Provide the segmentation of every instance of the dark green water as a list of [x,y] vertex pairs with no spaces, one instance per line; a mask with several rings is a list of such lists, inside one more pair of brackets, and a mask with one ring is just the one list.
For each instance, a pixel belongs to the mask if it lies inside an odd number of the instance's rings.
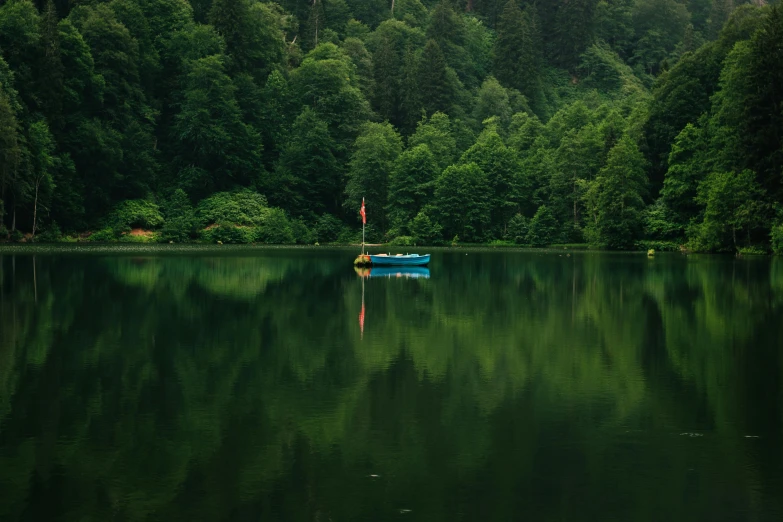
[[[0,511],[2,521],[581,521],[780,521],[783,514],[783,259],[742,260],[702,257],[511,252],[435,251],[428,278],[360,278],[351,267],[354,251],[258,249],[100,251],[67,249],[0,250]],[[364,292],[364,331],[359,327]]]

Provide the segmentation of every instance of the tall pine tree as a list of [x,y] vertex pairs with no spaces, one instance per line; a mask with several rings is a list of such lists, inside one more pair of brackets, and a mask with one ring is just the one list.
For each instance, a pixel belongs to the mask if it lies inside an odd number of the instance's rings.
[[445,59],[439,45],[431,38],[427,43],[420,58],[418,66],[417,83],[422,106],[429,115],[439,111],[449,113],[451,108],[453,97],[453,91],[448,73]]
[[634,242],[640,238],[643,230],[643,216],[644,202],[643,197],[646,192],[647,182],[645,171],[645,161],[636,144],[630,137],[624,136],[609,153],[606,166],[601,170],[595,181],[590,183],[585,198],[588,216],[586,222],[586,236],[591,244],[611,249],[627,249],[634,247]]
[[495,75],[505,86],[515,88],[531,99],[536,97],[539,86],[539,81],[543,50],[535,8],[531,7],[522,10],[516,0],[509,0],[503,10],[497,29],[497,37],[493,53],[493,67]]

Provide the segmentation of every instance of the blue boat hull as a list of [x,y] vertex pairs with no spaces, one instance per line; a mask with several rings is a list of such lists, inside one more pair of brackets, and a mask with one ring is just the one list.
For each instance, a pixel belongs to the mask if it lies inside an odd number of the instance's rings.
[[383,266],[426,266],[430,260],[430,254],[422,255],[412,254],[414,255],[370,255],[371,263],[372,267]]

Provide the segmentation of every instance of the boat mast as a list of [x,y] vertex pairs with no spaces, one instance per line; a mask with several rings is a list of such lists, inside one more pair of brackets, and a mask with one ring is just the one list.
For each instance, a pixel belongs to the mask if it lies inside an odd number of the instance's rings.
[[362,233],[362,251],[361,255],[364,256],[365,252],[365,232],[366,218],[365,203],[364,196],[362,200],[362,205],[360,213],[362,217],[363,226]]

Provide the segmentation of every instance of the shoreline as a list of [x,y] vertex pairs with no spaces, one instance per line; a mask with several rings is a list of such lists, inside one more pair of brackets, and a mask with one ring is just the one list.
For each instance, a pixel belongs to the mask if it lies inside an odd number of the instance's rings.
[[[212,253],[260,250],[332,250],[359,251],[361,244],[347,243],[332,243],[320,245],[270,244],[259,243],[241,244],[225,244],[190,242],[186,243],[134,242],[112,242],[66,241],[64,242],[42,242],[28,243],[0,242],[0,254],[7,253],[108,253],[117,252],[138,253],[174,253],[208,251]],[[565,255],[569,256],[573,253],[593,254],[642,255],[649,257],[649,252],[643,249],[627,250],[612,250],[592,248],[583,244],[553,245],[545,247],[533,247],[521,245],[486,244],[433,245],[410,247],[385,244],[364,245],[373,249],[382,248],[387,252],[400,253],[409,253],[413,249],[441,252],[457,251],[470,252],[502,251]],[[686,257],[693,255],[727,257],[731,253],[705,253],[670,251],[656,252],[669,257],[675,254]],[[733,258],[773,258],[778,256],[766,254],[731,254]]]

